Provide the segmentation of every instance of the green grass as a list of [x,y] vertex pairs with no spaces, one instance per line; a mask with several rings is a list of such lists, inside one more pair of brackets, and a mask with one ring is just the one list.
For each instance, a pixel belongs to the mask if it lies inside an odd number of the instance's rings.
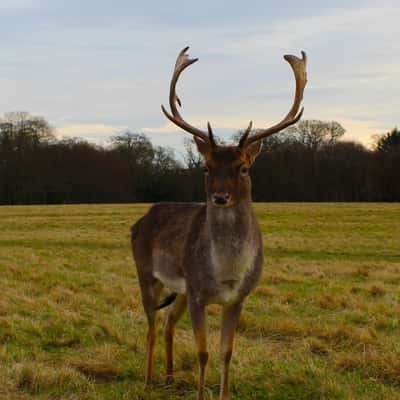
[[[256,209],[263,231],[265,251],[264,274],[258,287],[247,299],[239,325],[232,365],[232,397],[236,399],[302,400],[325,399],[400,399],[400,204],[347,204],[257,204]],[[129,244],[129,227],[148,209],[148,205],[76,206],[0,207],[0,399],[195,399],[197,365],[189,318],[185,316],[178,325],[176,340],[176,382],[168,387],[164,385],[164,355],[160,323],[156,357],[155,383],[151,391],[146,391],[143,384],[146,322],[141,306],[138,284]],[[210,358],[207,380],[208,399],[218,399],[219,372],[218,347],[219,308],[213,305],[209,308]]]

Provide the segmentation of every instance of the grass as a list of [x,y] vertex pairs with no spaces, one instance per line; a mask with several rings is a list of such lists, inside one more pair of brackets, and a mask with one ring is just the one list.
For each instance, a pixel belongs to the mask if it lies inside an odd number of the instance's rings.
[[[232,364],[232,397],[243,400],[258,399],[280,400],[347,399],[400,399],[400,204],[336,204],[257,204],[256,209],[264,235],[265,257],[264,274],[258,287],[247,299],[239,326]],[[143,384],[146,322],[141,306],[139,289],[129,245],[129,227],[147,210],[148,205],[83,205],[79,206],[22,206],[0,207],[0,399],[195,399],[197,366],[190,322],[186,315],[178,325],[175,361],[177,382],[168,387],[164,385],[164,355],[160,323],[156,357],[155,383],[151,391],[146,391]],[[210,357],[207,381],[207,399],[217,399],[219,380],[218,346],[219,308],[209,307]]]

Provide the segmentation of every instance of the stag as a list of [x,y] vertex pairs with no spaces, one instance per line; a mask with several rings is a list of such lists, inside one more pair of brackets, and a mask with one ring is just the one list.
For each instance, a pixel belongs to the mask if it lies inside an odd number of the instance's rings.
[[[146,386],[152,381],[153,361],[157,310],[168,306],[164,333],[166,353],[166,383],[173,382],[173,342],[175,325],[187,308],[190,314],[197,350],[199,369],[198,400],[204,400],[205,375],[208,358],[207,345],[206,306],[210,304],[222,305],[222,317],[220,339],[221,379],[220,400],[229,399],[229,369],[235,332],[244,300],[256,285],[261,275],[263,263],[263,247],[260,229],[252,205],[249,169],[260,151],[263,139],[295,123],[301,118],[303,111],[300,107],[306,82],[306,54],[302,51],[302,58],[286,54],[284,58],[290,65],[294,74],[296,85],[294,102],[288,114],[278,123],[266,129],[258,129],[251,135],[252,121],[244,132],[237,145],[224,146],[217,144],[209,122],[206,131],[196,128],[183,119],[177,107],[181,102],[176,93],[176,84],[182,72],[199,59],[189,59],[186,46],[178,56],[170,85],[169,101],[170,113],[162,105],[162,111],[168,119],[181,128],[193,135],[198,150],[204,159],[206,204],[182,203],[164,203],[154,205],[132,228],[132,248],[141,290],[142,300],[148,323],[147,348]],[[160,301],[161,292],[164,287],[171,292],[164,300]]]

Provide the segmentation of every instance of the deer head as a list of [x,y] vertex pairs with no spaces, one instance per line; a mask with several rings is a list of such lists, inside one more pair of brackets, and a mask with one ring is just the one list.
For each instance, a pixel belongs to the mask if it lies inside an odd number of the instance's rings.
[[215,206],[222,207],[228,207],[244,200],[249,200],[251,195],[251,181],[248,173],[250,167],[261,150],[262,139],[278,132],[296,123],[301,118],[303,111],[300,107],[306,82],[306,54],[302,51],[302,59],[292,55],[285,55],[284,59],[289,63],[294,73],[296,85],[295,96],[293,104],[287,115],[278,123],[266,129],[258,129],[255,134],[251,135],[252,127],[252,120],[240,138],[238,144],[233,146],[221,146],[216,143],[210,123],[207,123],[207,132],[194,127],[184,120],[178,110],[177,105],[181,106],[181,102],[176,93],[176,85],[181,73],[189,66],[199,59],[190,59],[187,53],[189,47],[185,47],[178,56],[170,85],[169,101],[170,107],[170,113],[161,105],[163,112],[168,119],[181,128],[193,135],[198,149],[205,161],[206,192],[208,201]]

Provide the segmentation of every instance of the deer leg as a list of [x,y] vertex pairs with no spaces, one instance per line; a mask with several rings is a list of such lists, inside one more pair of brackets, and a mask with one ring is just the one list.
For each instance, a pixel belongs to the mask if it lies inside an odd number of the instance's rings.
[[221,377],[220,396],[220,400],[229,400],[229,367],[232,354],[233,342],[237,324],[239,320],[242,304],[238,303],[227,307],[223,309],[221,329],[221,341],[220,345],[221,367]]
[[197,400],[204,400],[204,395],[205,377],[206,367],[208,359],[207,344],[207,327],[205,315],[205,305],[204,305],[192,300],[193,301],[189,301],[189,307],[191,318],[194,335],[198,353],[199,371],[198,391],[198,395]]
[[173,341],[175,326],[178,321],[186,309],[187,303],[185,295],[178,295],[175,301],[170,307],[167,317],[165,325],[165,329],[164,333],[166,350],[166,383],[169,384],[173,382]]
[[158,304],[159,299],[162,288],[162,284],[157,280],[154,284],[146,287],[142,287],[142,298],[143,304],[147,318],[148,322],[147,345],[147,357],[146,370],[145,383],[146,387],[151,383],[153,371],[153,367],[154,351],[156,332],[156,308]]

